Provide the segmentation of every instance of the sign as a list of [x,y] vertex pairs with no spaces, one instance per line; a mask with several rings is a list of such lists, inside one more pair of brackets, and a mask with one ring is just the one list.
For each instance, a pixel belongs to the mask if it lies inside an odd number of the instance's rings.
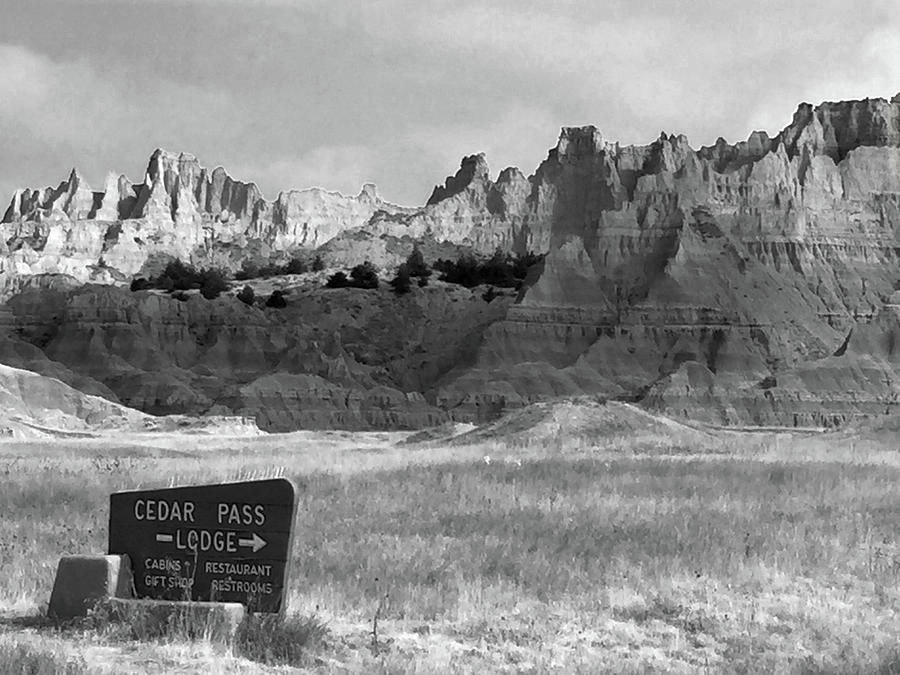
[[132,564],[136,597],[172,600],[200,600],[244,603],[251,611],[276,613],[283,610],[297,505],[296,487],[289,479],[278,479],[114,493],[110,495],[109,554],[129,554]]

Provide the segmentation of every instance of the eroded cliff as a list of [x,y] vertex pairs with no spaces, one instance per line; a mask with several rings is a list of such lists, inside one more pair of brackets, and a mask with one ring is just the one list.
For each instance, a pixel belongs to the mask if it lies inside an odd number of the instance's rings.
[[[563,128],[556,145],[531,177],[507,168],[493,179],[483,155],[469,155],[421,208],[386,205],[369,186],[354,198],[318,190],[283,193],[269,204],[253,185],[233,181],[221,168],[208,173],[190,156],[155,152],[142,184],[112,175],[101,193],[91,191],[76,171],[56,189],[18,192],[6,214],[0,259],[10,293],[37,272],[117,284],[170,256],[238,264],[242,256],[283,255],[297,248],[317,248],[334,260],[352,264],[366,257],[392,265],[418,240],[426,251],[533,251],[547,254],[516,300],[488,303],[475,293],[436,284],[399,301],[382,292],[299,290],[297,326],[287,327],[262,308],[244,308],[234,300],[178,302],[167,297],[100,287],[60,290],[55,301],[27,289],[11,300],[13,334],[3,353],[53,370],[145,410],[252,414],[269,429],[309,426],[419,426],[451,418],[475,422],[541,398],[589,394],[635,400],[670,413],[730,424],[835,425],[851,418],[893,410],[899,394],[893,343],[897,330],[895,288],[900,280],[900,97],[802,105],[780,134],[754,133],[744,142],[692,149],[684,136],[664,134],[644,147],[609,142],[594,126]],[[414,326],[420,338],[396,337]]]

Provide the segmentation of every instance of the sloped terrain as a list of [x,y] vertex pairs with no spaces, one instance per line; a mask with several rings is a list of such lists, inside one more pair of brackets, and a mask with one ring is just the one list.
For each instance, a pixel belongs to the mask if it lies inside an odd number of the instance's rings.
[[[624,146],[608,140],[594,127],[567,127],[532,177],[507,168],[493,180],[483,155],[467,156],[421,208],[386,205],[368,185],[354,198],[318,190],[285,193],[267,203],[252,184],[234,181],[222,170],[206,171],[190,155],[155,152],[141,184],[110,178],[104,191],[92,192],[76,171],[56,189],[18,191],[5,214],[0,245],[0,286],[7,301],[0,358],[149,412],[253,415],[265,429],[421,427],[451,422],[479,423],[547,398],[589,395],[632,401],[666,413],[721,424],[836,426],[855,418],[894,411],[900,394],[892,345],[896,333],[895,288],[900,282],[900,97],[800,105],[790,124],[774,136],[755,131],[745,142],[692,149],[684,136],[664,134],[646,146]],[[316,250],[334,267],[372,258],[388,276],[417,241],[429,260],[463,250],[547,253],[518,294],[489,304],[473,291],[437,283],[399,299],[384,291],[321,289],[321,278],[285,282],[294,295],[286,311],[242,307],[233,299],[177,301],[153,292],[131,296],[119,288],[136,275],[151,273],[173,257],[235,270],[243,260],[272,260]],[[73,288],[86,280],[106,284]]]
[[211,416],[199,417],[176,415],[156,417],[111,401],[100,396],[86,394],[56,379],[25,370],[0,365],[0,436],[10,438],[57,438],[95,436],[99,434],[156,432],[209,433],[245,436],[262,433],[252,419],[230,416]]
[[137,430],[152,424],[150,416],[97,396],[87,395],[57,380],[0,364],[0,434],[9,437],[35,437],[70,432],[81,432],[120,429]]
[[[75,290],[38,290],[18,294],[8,304],[6,340],[0,343],[3,357],[10,363],[22,363],[39,372],[59,377],[68,383],[156,415],[235,415],[252,418],[265,430],[276,431],[304,428],[423,428],[449,420],[449,414],[427,401],[423,393],[448,370],[470,357],[485,326],[500,318],[512,297],[504,294],[488,303],[475,291],[435,282],[399,298],[388,290],[324,289],[316,282],[283,288],[289,303],[283,308],[266,307],[262,291],[260,301],[250,307],[229,293],[210,301],[194,291],[184,302],[159,291],[134,292],[111,286],[86,287]],[[273,285],[268,280],[260,285],[260,291]]]
[[685,425],[661,415],[650,413],[632,404],[614,401],[600,401],[583,398],[531,404],[521,409],[505,414],[496,420],[462,433],[455,433],[439,441],[456,445],[467,445],[496,442],[512,446],[520,445],[550,447],[575,447],[621,440],[630,448],[646,449],[652,439],[663,440],[670,451],[674,446],[695,444],[698,448],[711,440],[712,435],[702,430]]

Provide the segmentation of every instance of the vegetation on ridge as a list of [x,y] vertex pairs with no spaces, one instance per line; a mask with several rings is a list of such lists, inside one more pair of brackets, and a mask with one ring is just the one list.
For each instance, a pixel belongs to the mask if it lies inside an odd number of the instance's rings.
[[141,277],[134,279],[131,283],[130,287],[132,291],[136,291],[153,288],[169,292],[176,291],[184,291],[198,289],[205,298],[210,299],[217,297],[220,293],[228,288],[229,274],[220,268],[204,268],[198,269],[194,266],[176,259],[169,262],[162,273],[155,277],[148,279]]
[[240,281],[257,278],[267,278],[290,274],[303,274],[309,271],[319,271],[325,267],[321,257],[317,255],[311,264],[301,258],[295,256],[285,263],[280,265],[271,262],[261,266],[251,261],[244,261],[239,271],[235,273],[235,279]]
[[485,284],[500,287],[520,288],[531,267],[541,262],[544,256],[530,252],[520,255],[504,253],[499,247],[487,261],[480,261],[470,254],[460,255],[456,261],[440,259],[434,263],[434,269],[441,272],[440,280],[450,283],[458,284],[469,288]]
[[362,263],[357,265],[352,268],[349,276],[343,271],[339,271],[329,277],[325,285],[328,288],[340,288],[349,287],[354,288],[373,289],[378,287],[379,283],[377,270],[371,262],[367,260]]
[[[507,253],[498,248],[488,260],[480,260],[468,253],[460,254],[456,260],[438,259],[432,267],[440,273],[439,279],[445,282],[471,288],[481,285],[520,289],[531,267],[542,261],[544,256],[530,252],[518,255]],[[426,286],[433,272],[426,262],[419,248],[415,246],[406,260],[398,266],[395,275],[389,282],[395,293],[400,295],[410,292],[414,278],[420,287]],[[377,272],[370,262],[366,261],[352,269],[349,276],[343,271],[339,271],[329,277],[326,283],[327,288],[355,287],[360,288],[377,288]],[[489,289],[483,296],[488,303],[496,297],[496,291]]]

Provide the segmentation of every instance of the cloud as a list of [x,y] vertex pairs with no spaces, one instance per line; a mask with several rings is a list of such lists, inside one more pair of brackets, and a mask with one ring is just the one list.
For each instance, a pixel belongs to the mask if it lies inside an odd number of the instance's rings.
[[[164,78],[145,78],[136,83],[125,70],[110,67],[101,72],[87,60],[59,62],[19,45],[0,44],[0,100],[0,135],[7,139],[6,155],[23,159],[26,169],[37,160],[44,168],[43,176],[37,178],[42,185],[70,166],[79,165],[93,184],[100,184],[107,170],[132,170],[136,164],[142,169],[148,153],[156,146],[184,147],[183,143],[207,146],[239,135],[244,123],[229,112],[233,107],[227,95],[222,91],[169,81]],[[214,129],[207,121],[215,119]],[[47,167],[55,168],[47,176]]]
[[553,114],[543,106],[527,106],[514,101],[499,117],[482,122],[466,120],[434,125],[420,125],[410,130],[402,140],[402,145],[416,148],[427,160],[428,164],[441,168],[433,177],[432,182],[442,182],[445,175],[455,173],[463,156],[483,152],[495,175],[508,166],[517,166],[526,174],[534,169],[546,156],[547,150],[555,144],[558,131]]
[[894,94],[900,86],[900,25],[889,0],[854,5],[843,0],[806,2],[715,0],[634,2],[630,0],[497,0],[489,3],[466,0],[389,0],[329,3],[307,0],[228,0],[154,0],[154,10],[130,0],[31,0],[5,8],[0,31],[0,129],[5,142],[0,186],[48,183],[77,163],[93,184],[112,168],[139,178],[150,151],[157,146],[192,152],[206,165],[222,164],[238,179],[257,182],[266,195],[311,184],[355,194],[363,182],[375,181],[386,198],[405,203],[422,203],[433,185],[455,170],[462,155],[484,151],[495,171],[509,164],[531,173],[565,125],[596,124],[607,138],[627,143],[648,143],[661,131],[686,133],[696,147],[722,136],[734,142],[758,127],[775,133],[788,123],[798,102]]

